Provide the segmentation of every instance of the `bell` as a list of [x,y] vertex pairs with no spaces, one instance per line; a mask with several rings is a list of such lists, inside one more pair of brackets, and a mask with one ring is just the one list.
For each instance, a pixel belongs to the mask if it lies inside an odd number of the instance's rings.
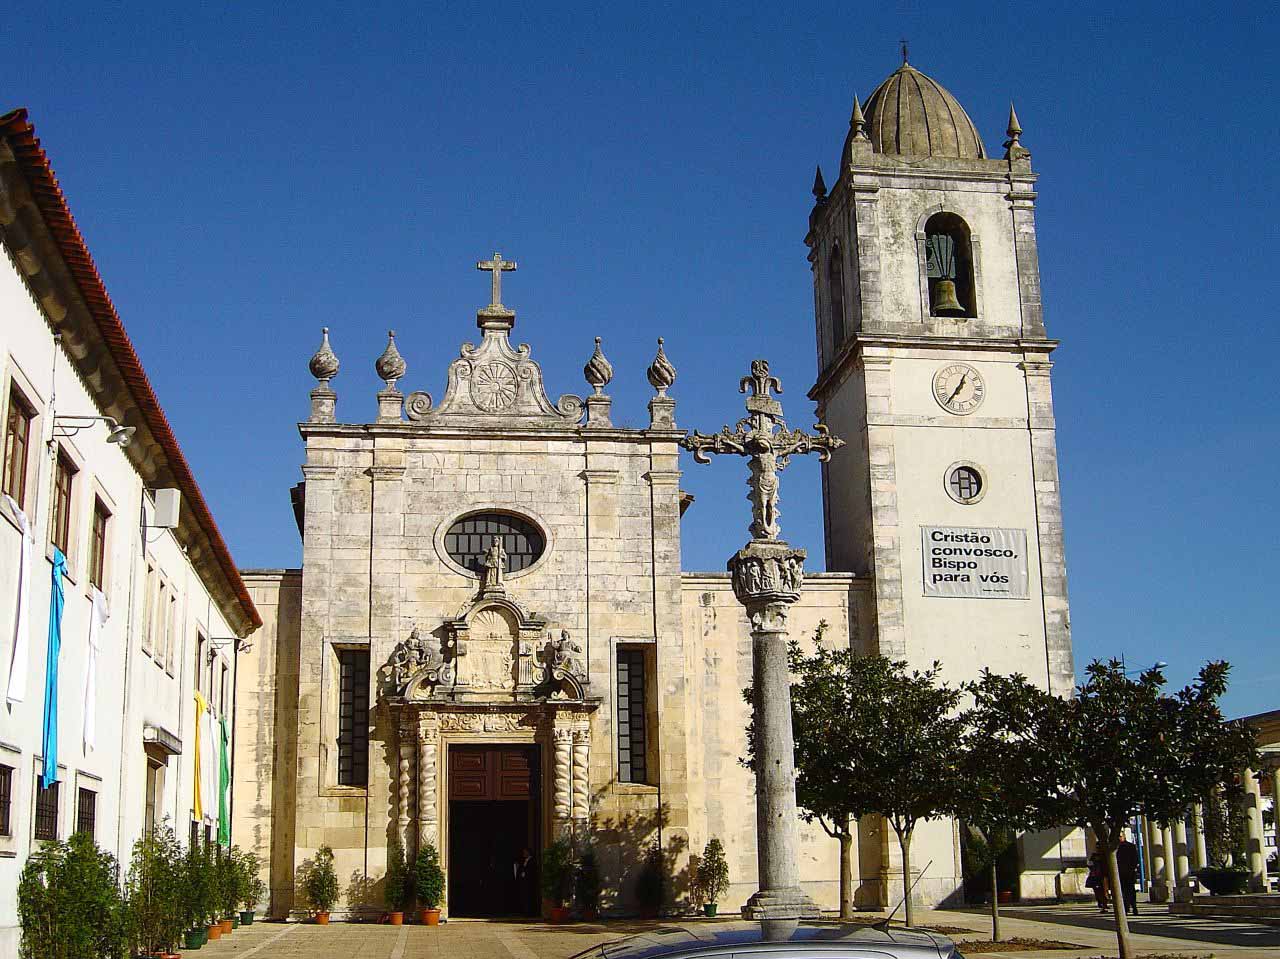
[[934,288],[932,311],[935,315],[964,315],[966,311],[964,306],[958,301],[956,294],[956,285],[953,279],[941,279],[936,281]]

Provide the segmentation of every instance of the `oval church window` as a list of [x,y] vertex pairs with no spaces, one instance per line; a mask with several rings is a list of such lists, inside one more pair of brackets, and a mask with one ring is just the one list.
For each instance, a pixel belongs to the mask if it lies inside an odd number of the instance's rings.
[[518,572],[529,567],[541,557],[545,549],[545,538],[539,529],[526,519],[508,514],[492,512],[470,514],[455,521],[444,536],[445,551],[459,565],[478,575],[482,572],[486,551],[500,538],[507,557],[506,572]]

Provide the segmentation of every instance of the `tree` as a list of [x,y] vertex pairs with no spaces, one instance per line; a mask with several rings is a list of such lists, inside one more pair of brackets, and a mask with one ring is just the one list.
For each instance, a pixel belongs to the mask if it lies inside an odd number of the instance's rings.
[[[826,649],[820,645],[824,628],[819,626],[816,651],[808,656],[794,640],[787,651],[793,681],[791,688],[798,804],[806,821],[817,820],[829,834],[842,840],[841,888],[842,916],[851,904],[851,818],[879,813],[894,826],[902,856],[906,924],[913,924],[910,851],[913,831],[921,820],[955,812],[962,786],[957,767],[962,745],[962,721],[955,713],[961,692],[939,681],[940,665],[935,662],[928,670],[908,672],[907,663],[878,656],[858,657],[849,649]],[[754,725],[748,725],[748,762],[754,761]]]
[[182,851],[173,830],[164,822],[135,842],[126,884],[126,891],[133,947],[142,955],[160,954],[177,945],[185,926]]
[[[1258,768],[1254,731],[1242,721],[1225,721],[1217,702],[1226,690],[1229,667],[1224,661],[1205,664],[1194,682],[1172,695],[1164,694],[1165,676],[1155,667],[1134,678],[1127,676],[1121,661],[1091,662],[1073,700],[1046,699],[1037,734],[1041,743],[1040,784],[1062,804],[1062,820],[1092,829],[1106,860],[1113,890],[1121,889],[1115,851],[1124,827],[1140,813],[1164,825],[1186,816],[1197,802],[1206,802],[1243,768]],[[1119,894],[1112,897],[1120,959],[1132,957],[1128,926]]]
[[86,833],[76,832],[67,842],[51,841],[40,844],[30,855],[21,873],[18,888],[18,913],[22,934],[18,955],[24,959],[121,959],[128,951],[127,917],[118,884],[118,868],[114,857],[98,848]]
[[979,681],[965,684],[964,690],[973,696],[973,705],[964,715],[966,730],[961,768],[965,783],[959,811],[971,835],[968,847],[989,871],[993,941],[1001,941],[997,869],[999,857],[1022,832],[1061,824],[1066,811],[1057,791],[1047,784],[1053,778],[1041,745],[1042,723],[1055,713],[1052,694],[1029,683],[1022,675],[997,676],[984,669]]

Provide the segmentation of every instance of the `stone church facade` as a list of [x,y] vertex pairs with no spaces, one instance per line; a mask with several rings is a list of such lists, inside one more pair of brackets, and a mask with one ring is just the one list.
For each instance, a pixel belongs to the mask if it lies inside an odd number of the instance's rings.
[[[265,625],[241,660],[233,833],[267,862],[273,915],[299,909],[294,875],[322,844],[334,848],[347,911],[379,910],[388,847],[398,839],[410,856],[428,840],[440,850],[448,875],[447,913],[459,916],[536,911],[538,897],[505,881],[515,857],[566,835],[593,842],[603,867],[605,912],[634,912],[638,864],[655,842],[663,853],[673,903],[687,893],[689,860],[714,835],[725,843],[733,886],[723,905],[734,909],[756,890],[754,781],[739,762],[748,712],[740,691],[751,682],[751,637],[727,574],[681,570],[682,460],[673,386],[677,374],[659,341],[647,429],[614,427],[607,390],[613,371],[598,347],[584,369],[591,394],[550,399],[530,347],[511,343],[515,314],[501,303],[501,277],[515,266],[494,254],[490,303],[476,315],[481,338],[450,363],[443,397],[398,389],[407,369],[392,336],[376,368],[384,382],[375,423],[342,423],[332,382],[340,366],[327,334],[310,367],[319,382],[300,430],[306,451],[294,502],[304,546],[301,570],[248,570],[243,576]],[[946,90],[904,63],[853,115],[837,178],[829,193],[819,173],[807,240],[815,283],[818,418],[847,443],[823,468],[828,570],[809,573],[789,619],[791,635],[808,641],[825,621],[825,640],[924,664],[941,658],[952,682],[974,677],[980,668],[1023,673],[1064,694],[1072,688],[1071,656],[1048,357],[1054,346],[1041,321],[1032,170],[1013,116],[1003,158],[991,159],[968,116]],[[856,903],[870,909],[895,899],[902,872],[891,830],[869,817],[859,825],[855,871]],[[1020,893],[1034,898],[1076,889],[1079,842],[1060,835],[1023,837],[1019,854]],[[933,863],[917,890],[926,901],[955,901],[964,894],[958,824],[945,820],[920,827],[912,861]],[[826,909],[838,905],[839,846],[816,826],[801,828],[804,889]],[[738,530],[726,532],[725,555],[740,545]]]

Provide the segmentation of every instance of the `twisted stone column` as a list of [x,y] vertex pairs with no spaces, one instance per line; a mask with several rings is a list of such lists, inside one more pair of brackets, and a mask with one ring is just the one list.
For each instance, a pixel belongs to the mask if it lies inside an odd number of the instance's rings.
[[397,836],[403,849],[409,849],[409,829],[411,820],[412,774],[412,767],[414,755],[414,742],[416,731],[412,722],[407,718],[402,718],[398,731],[398,780],[397,803]]
[[570,835],[573,795],[572,780],[573,749],[572,730],[565,728],[554,728],[553,733],[553,771],[554,777],[553,800],[553,832],[556,839]]
[[743,908],[744,919],[793,919],[819,916],[818,906],[801,890],[798,860],[798,819],[795,795],[794,743],[791,715],[790,678],[786,655],[788,607],[799,598],[805,553],[781,543],[752,542],[728,561],[737,598],[746,607],[752,636],[758,874],[760,887]]
[[573,730],[572,743],[572,816],[575,835],[581,838],[585,836],[590,809],[589,766],[590,730],[585,728]]
[[438,721],[434,714],[422,713],[418,722],[418,829],[417,848],[420,852],[428,842],[438,846],[438,811],[437,798],[438,768],[437,764],[438,748]]

